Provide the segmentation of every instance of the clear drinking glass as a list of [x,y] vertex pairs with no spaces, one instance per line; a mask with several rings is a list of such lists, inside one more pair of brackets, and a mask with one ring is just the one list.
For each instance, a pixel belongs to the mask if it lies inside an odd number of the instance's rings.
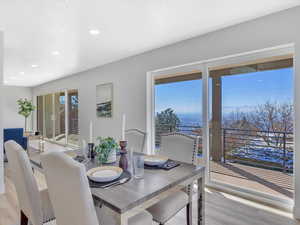
[[89,158],[89,152],[87,144],[85,140],[83,139],[81,142],[80,150],[79,154],[82,158],[83,156],[83,161],[81,163],[85,164],[89,163],[90,159]]
[[133,159],[133,154],[134,150],[131,148],[129,148],[128,151],[127,155],[128,161],[128,170],[133,176],[134,172]]
[[136,154],[134,154],[133,157],[133,164],[134,168],[133,166],[134,177],[138,179],[142,179],[144,176],[144,155]]

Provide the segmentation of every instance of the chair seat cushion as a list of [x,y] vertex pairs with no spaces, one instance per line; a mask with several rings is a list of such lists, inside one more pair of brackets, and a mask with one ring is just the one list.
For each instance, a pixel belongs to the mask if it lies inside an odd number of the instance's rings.
[[42,203],[43,220],[44,223],[55,219],[54,213],[47,189],[43,190],[40,191],[40,192]]
[[[103,206],[100,208],[97,206],[95,206],[99,223],[99,225],[115,225],[119,224],[116,220],[115,215],[113,211],[107,207]],[[152,216],[149,212],[145,211],[142,211],[142,212],[130,218],[129,217],[128,225],[152,225]]]
[[164,224],[165,223],[178,212],[185,207],[188,203],[188,194],[183,191],[179,191],[170,195],[156,204],[147,209],[147,211],[148,211],[152,214],[154,221]]

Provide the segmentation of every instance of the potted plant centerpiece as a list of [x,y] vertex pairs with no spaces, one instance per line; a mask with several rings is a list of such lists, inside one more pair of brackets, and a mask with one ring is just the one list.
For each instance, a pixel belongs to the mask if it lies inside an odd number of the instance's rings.
[[23,116],[24,116],[25,120],[25,133],[27,133],[28,132],[27,127],[27,119],[35,109],[35,107],[32,103],[32,102],[26,99],[26,98],[24,99],[19,99],[17,102],[19,107],[19,111],[18,113]]
[[102,138],[104,137],[98,137],[97,139],[99,142],[99,144],[95,146],[96,157],[99,162],[102,163],[112,163],[116,162],[116,151],[119,145],[117,143],[112,137]]

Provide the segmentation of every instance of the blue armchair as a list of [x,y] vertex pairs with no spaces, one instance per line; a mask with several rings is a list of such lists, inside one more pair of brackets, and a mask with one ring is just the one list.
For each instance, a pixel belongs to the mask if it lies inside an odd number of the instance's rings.
[[5,144],[6,141],[13,140],[23,147],[24,150],[27,150],[27,141],[28,143],[27,137],[24,137],[23,134],[23,128],[5,128],[3,134],[4,132],[4,137],[3,139]]

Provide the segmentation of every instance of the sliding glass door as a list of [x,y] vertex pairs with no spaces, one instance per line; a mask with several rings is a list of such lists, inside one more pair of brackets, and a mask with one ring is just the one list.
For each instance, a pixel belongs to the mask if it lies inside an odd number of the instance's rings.
[[44,96],[38,96],[37,99],[37,130],[39,131],[40,135],[44,135],[44,110],[45,112],[44,107]]
[[39,96],[37,96],[37,128],[40,133],[46,138],[51,141],[66,145],[73,145],[77,146],[79,143],[78,111],[79,102],[78,99],[78,90],[67,90],[60,92]]
[[54,119],[54,114],[53,95],[51,94],[49,94],[44,96],[44,102],[45,100],[44,107],[44,127],[43,129],[45,133],[44,134],[45,137],[50,140],[54,140],[54,123],[53,125]]
[[209,171],[211,180],[217,182],[277,197],[288,200],[292,200],[294,191],[293,178],[293,102],[293,59],[291,55],[279,55],[267,58],[257,58],[252,61],[240,62],[234,66],[225,64],[209,68],[209,77],[211,86],[210,93],[211,98],[210,129],[210,156]]
[[66,135],[65,117],[65,92],[59,92],[54,94],[54,109],[55,115],[54,113],[55,121],[55,136],[54,134],[55,141],[60,143],[65,144]]
[[[184,134],[196,138],[202,135],[202,92],[198,90],[202,88],[202,76],[201,72],[195,72],[178,75],[177,74],[166,76],[158,77],[155,81],[155,147],[158,151],[161,147],[162,137],[175,132]],[[198,157],[202,159],[202,146],[200,141],[197,146],[198,152],[197,150]]]
[[78,116],[78,103],[79,105],[78,98],[78,91],[76,90],[69,90],[68,93],[68,144],[73,145],[78,145],[79,143],[79,135]]
[[[149,149],[159,149],[162,135],[167,132],[178,132],[188,135],[200,136],[199,150],[197,152],[197,160],[199,165],[206,165],[206,173],[207,183],[218,188],[222,187],[241,193],[246,193],[262,200],[279,203],[290,204],[294,199],[294,137],[293,60],[293,46],[269,50],[212,60],[164,69],[148,73],[148,94],[149,98],[147,104],[152,111],[148,112],[148,117],[147,125],[150,138],[148,145]],[[188,115],[186,110],[197,104],[197,116]],[[186,71],[198,71],[198,79],[191,79],[191,73]],[[183,88],[188,84],[198,83],[195,87]]]

